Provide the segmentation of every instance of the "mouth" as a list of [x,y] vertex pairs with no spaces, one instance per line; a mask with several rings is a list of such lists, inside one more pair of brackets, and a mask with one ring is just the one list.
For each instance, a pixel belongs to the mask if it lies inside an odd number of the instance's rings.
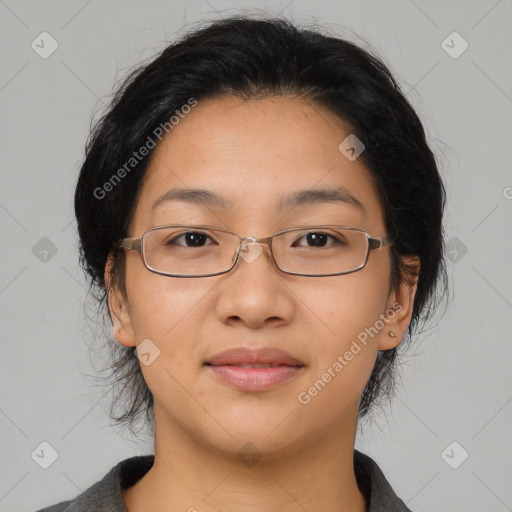
[[265,391],[290,381],[299,375],[305,366],[302,362],[281,350],[269,347],[265,347],[258,349],[251,349],[240,347],[219,353],[204,363],[205,368],[209,371],[219,380],[230,387],[247,392],[254,392]]

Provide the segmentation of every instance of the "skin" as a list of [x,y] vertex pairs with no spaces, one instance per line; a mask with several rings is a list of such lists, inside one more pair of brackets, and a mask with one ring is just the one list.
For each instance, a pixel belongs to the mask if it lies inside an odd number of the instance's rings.
[[[316,278],[286,275],[274,267],[267,248],[252,264],[241,259],[233,271],[219,276],[187,279],[162,276],[148,271],[136,251],[126,251],[126,298],[112,283],[109,272],[111,257],[105,271],[114,336],[121,345],[133,346],[148,338],[160,349],[160,356],[148,366],[141,364],[142,373],[153,395],[156,431],[154,467],[136,484],[122,494],[129,512],[148,510],[219,511],[366,511],[366,503],[354,477],[353,454],[359,402],[379,351],[398,346],[410,322],[416,283],[403,283],[398,290],[390,291],[390,255],[388,247],[371,251],[365,268],[349,275]],[[348,125],[311,102],[292,97],[269,97],[245,102],[232,96],[202,101],[158,144],[140,190],[128,236],[140,236],[151,227],[175,223],[205,224],[227,228],[242,236],[266,237],[278,231],[309,224],[336,224],[362,228],[375,238],[386,234],[382,205],[369,173],[359,158],[350,162],[337,147],[351,133]],[[246,393],[220,382],[203,365],[206,359],[227,348],[277,346],[306,365],[296,378],[264,392]],[[366,328],[372,325],[395,304],[402,308],[306,406],[297,400],[298,393],[308,390]],[[278,214],[277,208],[280,197],[296,190],[343,186],[364,205],[364,211],[350,204],[326,203],[297,207]],[[161,194],[174,187],[207,189],[234,201],[230,211],[174,201],[151,213],[151,205]],[[262,456],[251,468],[239,460],[236,454],[250,441]]]

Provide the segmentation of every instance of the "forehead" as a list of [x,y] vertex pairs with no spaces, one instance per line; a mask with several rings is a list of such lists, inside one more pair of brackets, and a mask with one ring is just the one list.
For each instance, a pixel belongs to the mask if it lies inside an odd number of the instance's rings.
[[[360,159],[351,161],[340,151],[339,146],[351,133],[350,126],[331,113],[312,102],[288,96],[270,97],[245,101],[234,96],[202,100],[187,114],[182,117],[156,147],[142,184],[134,219],[137,225],[147,224],[166,205],[163,201],[154,211],[153,206],[162,195],[172,189],[200,189],[209,191],[226,200],[214,205],[234,215],[251,212],[257,216],[270,215],[281,209],[290,195],[298,191],[322,189],[340,189],[354,198],[362,205],[358,215],[374,219],[378,222],[382,217],[380,201],[371,175]],[[188,209],[201,207],[201,201],[187,204]],[[180,208],[179,201],[172,201],[174,208]],[[344,206],[349,208],[351,200]]]

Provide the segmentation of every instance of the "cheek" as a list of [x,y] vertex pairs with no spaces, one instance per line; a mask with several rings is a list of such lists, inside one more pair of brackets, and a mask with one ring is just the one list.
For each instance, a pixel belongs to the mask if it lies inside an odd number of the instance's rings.
[[323,399],[318,400],[319,403],[333,399],[333,395],[342,395],[348,400],[356,398],[363,389],[371,374],[378,351],[378,342],[384,323],[380,320],[385,308],[387,296],[387,285],[380,286],[373,275],[364,276],[363,272],[331,278],[329,282],[320,287],[310,287],[308,295],[302,297],[304,302],[315,314],[316,331],[311,338],[314,349],[310,351],[314,356],[312,363],[312,373],[317,390],[311,389],[312,396],[322,391]]
[[387,280],[381,279],[379,275],[374,275],[363,271],[342,276],[334,276],[320,286],[313,284],[306,292],[301,294],[304,304],[317,314],[319,325],[323,324],[325,328],[323,336],[319,339],[326,339],[338,349],[342,349],[346,343],[353,339],[366,329],[373,326],[385,309],[387,300]]
[[148,339],[153,345],[149,345],[156,355],[147,366],[141,358],[141,370],[147,384],[157,401],[164,402],[172,395],[176,410],[180,411],[186,409],[187,395],[182,386],[188,389],[195,375],[195,370],[201,360],[199,353],[201,345],[199,326],[204,322],[209,293],[214,283],[168,278],[147,272],[144,274],[134,275],[127,290],[130,298],[132,327],[137,344]]
[[127,287],[127,292],[130,299],[131,319],[136,345],[145,340],[150,340],[149,346],[157,356],[151,364],[141,364],[141,370],[148,385],[154,395],[160,388],[180,394],[180,388],[173,378],[188,386],[202,363],[202,352],[201,328],[208,314],[209,294],[214,286],[214,282],[168,278],[147,272],[143,274],[134,274]]
[[154,338],[163,341],[177,328],[182,321],[187,320],[189,315],[194,314],[194,310],[212,287],[213,283],[208,286],[192,279],[181,279],[162,276],[137,267],[129,275],[127,282],[127,293],[130,300],[130,317],[135,335],[138,341],[145,338]]

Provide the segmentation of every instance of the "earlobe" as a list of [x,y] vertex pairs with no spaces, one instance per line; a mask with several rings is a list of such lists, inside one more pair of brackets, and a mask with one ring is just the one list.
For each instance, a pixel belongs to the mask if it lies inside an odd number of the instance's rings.
[[105,268],[104,278],[107,291],[107,301],[110,314],[113,325],[112,328],[113,337],[122,345],[127,346],[135,346],[131,321],[125,298],[119,288],[115,285],[112,274],[112,269],[115,261],[115,257],[111,252],[109,254]]
[[379,350],[389,350],[398,346],[402,340],[410,324],[412,316],[419,273],[419,257],[404,258],[404,262],[411,272],[404,276],[399,287],[390,294],[387,306],[386,317],[386,325],[379,340]]

